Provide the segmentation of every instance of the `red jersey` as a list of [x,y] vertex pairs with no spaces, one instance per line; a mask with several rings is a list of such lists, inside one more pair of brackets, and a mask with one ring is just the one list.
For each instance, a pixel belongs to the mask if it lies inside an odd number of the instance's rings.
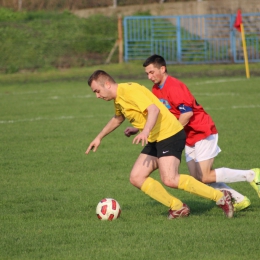
[[209,136],[209,135],[218,133],[215,125],[210,115],[206,113],[202,106],[198,104],[196,100],[189,90],[186,85],[177,79],[170,76],[168,76],[163,86],[159,86],[156,84],[153,86],[152,91],[159,99],[170,111],[173,114],[179,119],[181,113],[179,107],[179,106],[183,105],[192,108],[193,114],[188,123],[184,128],[186,133],[186,145],[193,146],[197,142]]

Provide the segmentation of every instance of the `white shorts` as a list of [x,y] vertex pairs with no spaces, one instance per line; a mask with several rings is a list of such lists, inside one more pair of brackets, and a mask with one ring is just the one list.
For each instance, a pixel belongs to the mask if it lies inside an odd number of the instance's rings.
[[221,150],[218,145],[218,134],[213,134],[204,139],[200,141],[196,142],[194,146],[185,146],[185,152],[186,162],[193,160],[196,162],[204,161],[215,157],[221,152]]

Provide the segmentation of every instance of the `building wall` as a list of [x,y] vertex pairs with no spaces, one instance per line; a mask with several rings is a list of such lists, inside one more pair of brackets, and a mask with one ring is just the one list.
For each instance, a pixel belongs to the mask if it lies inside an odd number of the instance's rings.
[[77,15],[81,17],[87,17],[94,14],[101,14],[109,16],[115,15],[130,16],[137,13],[141,12],[145,12],[149,11],[151,15],[193,15],[216,14],[225,14],[236,13],[238,9],[241,9],[242,13],[260,13],[260,0],[227,0],[207,1],[197,0],[199,1],[168,3],[157,4],[141,5],[137,5],[121,7],[117,7],[95,8],[72,11]]

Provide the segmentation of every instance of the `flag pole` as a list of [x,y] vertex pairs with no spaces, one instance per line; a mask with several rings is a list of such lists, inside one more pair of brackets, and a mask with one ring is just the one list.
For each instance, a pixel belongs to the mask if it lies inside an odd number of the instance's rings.
[[234,24],[234,28],[236,28],[241,34],[243,49],[244,59],[246,71],[246,77],[249,78],[250,78],[249,68],[248,59],[246,44],[244,29],[243,23],[242,20],[241,10],[239,9],[238,9],[236,18]]
[[248,58],[246,44],[245,36],[244,31],[244,27],[242,22],[240,25],[241,31],[241,35],[243,48],[244,58],[246,72],[246,76],[249,80],[250,76],[249,67],[248,61]]

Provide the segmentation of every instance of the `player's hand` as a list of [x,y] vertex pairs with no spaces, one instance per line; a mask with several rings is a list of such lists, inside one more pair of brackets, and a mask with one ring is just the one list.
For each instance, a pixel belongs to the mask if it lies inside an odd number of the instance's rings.
[[135,135],[139,130],[139,129],[132,127],[127,127],[124,132],[124,134],[128,137],[132,136],[130,135]]
[[143,147],[145,145],[148,144],[148,135],[146,133],[142,132],[140,132],[133,140],[133,144],[139,144],[141,141]]
[[87,154],[91,151],[89,150],[93,150],[93,152],[95,152],[100,144],[101,142],[101,140],[96,138],[96,139],[93,140],[88,147],[85,153],[86,154]]

